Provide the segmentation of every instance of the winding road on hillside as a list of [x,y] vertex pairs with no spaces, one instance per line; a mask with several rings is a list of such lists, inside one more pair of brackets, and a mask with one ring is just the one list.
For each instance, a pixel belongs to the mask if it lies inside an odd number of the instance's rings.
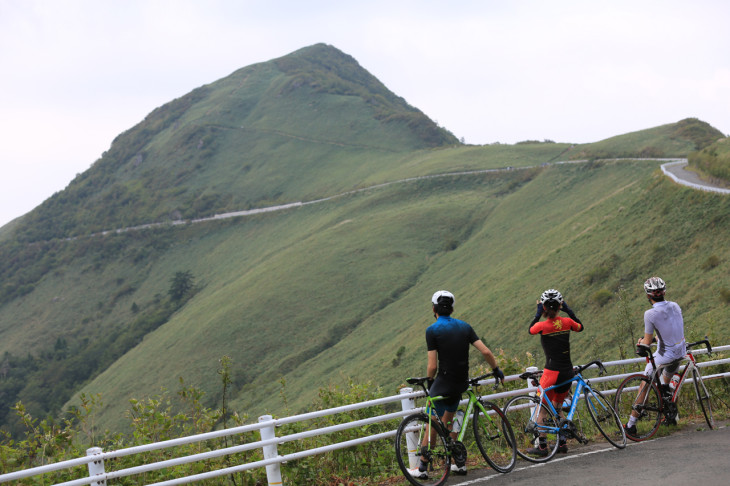
[[[353,194],[397,184],[420,180],[458,176],[490,173],[507,172],[518,170],[532,169],[539,166],[527,166],[525,167],[510,167],[446,173],[413,177],[374,185],[307,202],[296,202],[280,205],[254,209],[217,214],[213,216],[189,220],[178,220],[170,222],[153,223],[96,233],[88,236],[101,236],[113,233],[120,233],[173,225],[180,225],[201,223],[270,212],[285,210],[323,202]],[[640,159],[647,160],[667,161],[661,166],[663,173],[679,184],[700,190],[726,194],[730,194],[730,190],[704,181],[694,172],[686,169],[688,163],[687,159]],[[543,167],[556,165],[584,163],[589,160],[573,160],[543,163],[538,167]]]
[[687,169],[688,162],[686,158],[662,164],[662,172],[677,183],[700,190],[725,194],[730,194],[730,189],[722,186],[713,184],[700,178],[696,172]]

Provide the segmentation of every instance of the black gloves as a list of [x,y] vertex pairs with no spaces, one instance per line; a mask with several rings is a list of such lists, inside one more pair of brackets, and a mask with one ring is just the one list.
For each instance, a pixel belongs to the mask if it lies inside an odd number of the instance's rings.
[[565,301],[563,301],[561,308],[565,313],[569,315],[569,316],[574,315],[573,311],[571,310]]
[[504,383],[504,381],[505,375],[499,367],[497,367],[493,369],[493,374],[497,383]]

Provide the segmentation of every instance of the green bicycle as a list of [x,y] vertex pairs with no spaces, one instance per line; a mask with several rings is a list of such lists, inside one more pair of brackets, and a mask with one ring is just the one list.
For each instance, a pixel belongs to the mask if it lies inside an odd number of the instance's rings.
[[[482,379],[493,376],[493,372],[469,380],[466,392],[468,399],[465,415],[456,439],[452,439],[449,429],[434,412],[433,402],[445,397],[429,397],[426,387],[427,378],[411,378],[407,380],[408,384],[419,386],[426,392],[426,406],[424,410],[405,417],[397,430],[395,438],[395,448],[398,464],[405,477],[415,486],[436,486],[444,484],[451,470],[451,461],[464,462],[468,451],[463,443],[470,415],[472,419],[474,438],[478,448],[484,458],[491,467],[501,473],[507,473],[515,467],[517,452],[512,428],[503,411],[495,404],[477,395],[474,390]],[[423,477],[416,477],[408,471],[417,469],[421,461],[429,465]]]

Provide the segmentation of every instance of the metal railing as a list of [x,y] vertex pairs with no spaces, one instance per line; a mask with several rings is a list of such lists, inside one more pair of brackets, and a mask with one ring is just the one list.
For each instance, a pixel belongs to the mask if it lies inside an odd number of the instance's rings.
[[680,165],[685,167],[688,163],[688,159],[680,159],[660,165],[663,173],[674,181],[675,183],[696,189],[708,192],[713,192],[723,194],[730,194],[730,189],[701,184],[694,183],[680,178],[670,171],[669,167]]
[[[87,465],[89,473],[88,477],[56,484],[56,486],[105,485],[107,481],[161,469],[205,460],[256,449],[264,451],[262,460],[151,484],[158,486],[186,484],[249,470],[266,467],[268,485],[284,485],[279,464],[366,443],[390,438],[395,435],[396,429],[308,450],[282,455],[278,453],[277,446],[280,444],[401,418],[415,412],[415,398],[424,396],[423,390],[415,392],[410,388],[403,388],[398,395],[277,419],[269,415],[260,416],[257,423],[112,451],[105,452],[100,448],[94,447],[87,450],[87,456],[0,475],[0,483],[15,481],[47,473]],[[219,438],[239,435],[258,430],[261,437],[259,441],[161,461],[114,471],[106,471],[104,461]],[[279,437],[274,433],[277,427],[313,419],[396,402],[401,402],[401,411]],[[535,391],[536,387],[528,387],[483,396],[490,400],[505,398]],[[593,383],[619,381],[635,372],[595,377],[589,380]],[[645,362],[645,357],[624,360],[604,362],[605,367],[621,366]],[[730,358],[696,363],[698,367],[702,368],[730,363]],[[730,372],[702,376],[707,380],[730,377]],[[730,345],[714,347],[712,353],[730,351]],[[510,375],[504,381],[520,381],[519,375]],[[707,349],[690,351],[695,355],[706,354]],[[495,383],[492,378],[479,384]],[[616,393],[614,389],[603,391],[607,394]]]

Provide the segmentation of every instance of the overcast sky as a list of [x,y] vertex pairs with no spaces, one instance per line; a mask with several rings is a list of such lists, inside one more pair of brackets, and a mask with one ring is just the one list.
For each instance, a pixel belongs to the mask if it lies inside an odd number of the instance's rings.
[[0,0],[0,226],[34,208],[92,165],[109,146],[116,135],[140,122],[153,109],[250,64],[267,61],[319,42],[330,44],[350,55],[399,96],[469,144],[510,143],[531,139],[586,143],[695,116],[728,135],[730,129],[730,2],[723,0],[613,0],[609,2],[553,0],[389,1],[108,0]]

